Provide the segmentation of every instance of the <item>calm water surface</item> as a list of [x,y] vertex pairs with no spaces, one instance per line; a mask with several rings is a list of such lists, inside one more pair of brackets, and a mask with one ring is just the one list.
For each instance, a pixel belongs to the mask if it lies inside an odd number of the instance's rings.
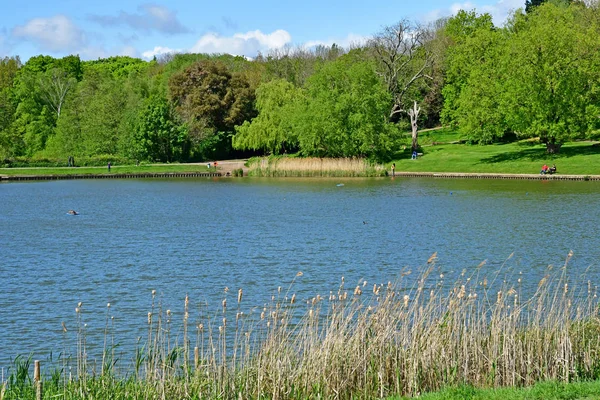
[[[238,288],[244,288],[244,303],[250,307],[267,303],[280,285],[287,289],[298,271],[304,272],[290,290],[303,299],[337,290],[342,275],[350,289],[363,280],[382,283],[395,280],[404,268],[412,269],[415,277],[432,253],[438,252],[438,271],[451,277],[487,259],[486,270],[502,270],[503,279],[514,279],[522,271],[526,285],[535,286],[550,264],[561,266],[570,250],[575,252],[568,266],[575,276],[584,272],[597,282],[600,253],[600,240],[596,232],[600,221],[600,184],[589,182],[404,179],[230,179],[222,180],[90,180],[0,184],[0,367],[6,368],[13,356],[32,353],[40,360],[62,350],[62,321],[70,328],[69,335],[74,335],[77,302],[84,302],[84,318],[92,338],[103,331],[109,301],[118,340],[124,350],[132,348],[144,328],[152,300],[150,291],[157,290],[157,300],[181,317],[186,292],[194,308],[203,303],[217,310],[228,286],[231,305],[235,303]],[[79,210],[80,216],[66,215],[68,209]]]

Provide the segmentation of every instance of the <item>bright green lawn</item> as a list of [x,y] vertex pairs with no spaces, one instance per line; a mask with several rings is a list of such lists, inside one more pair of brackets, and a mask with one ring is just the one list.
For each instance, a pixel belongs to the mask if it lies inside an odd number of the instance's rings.
[[[449,128],[443,127],[445,128],[439,128],[424,130],[419,132],[419,145],[424,146],[430,145],[434,143],[448,143],[457,142],[464,138],[455,130]],[[405,134],[406,138],[410,140],[411,134],[410,132]]]
[[567,384],[550,382],[537,384],[531,388],[517,389],[513,388],[493,389],[477,389],[470,387],[466,387],[458,389],[450,389],[430,394],[426,394],[420,397],[421,400],[471,400],[531,400],[562,399],[583,400],[600,399],[600,381],[593,382],[573,383]]
[[[141,173],[158,173],[181,172],[215,172],[214,168],[209,169],[205,164],[163,164],[159,165],[143,165],[137,166],[133,165],[123,166],[112,166],[110,174]],[[43,175],[96,174],[108,174],[107,166],[101,167],[79,167],[71,168],[67,167],[45,168],[0,168],[0,175]]]
[[396,171],[425,172],[451,172],[535,174],[539,172],[543,164],[550,166],[555,163],[560,174],[600,175],[600,145],[596,145],[592,142],[580,142],[568,143],[563,146],[559,154],[553,155],[547,154],[544,145],[533,143],[529,141],[514,142],[516,143],[488,145],[448,144],[423,146],[423,155],[416,160],[412,160],[409,148],[402,154],[400,159],[396,160]]

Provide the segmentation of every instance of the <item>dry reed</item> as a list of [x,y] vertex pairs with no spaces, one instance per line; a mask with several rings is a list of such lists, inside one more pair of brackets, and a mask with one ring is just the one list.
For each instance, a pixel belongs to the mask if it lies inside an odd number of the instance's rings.
[[256,176],[281,177],[362,177],[383,176],[387,173],[383,165],[372,163],[365,159],[359,158],[300,158],[278,157],[255,159],[249,166],[249,175]]
[[[526,386],[548,379],[565,382],[600,378],[600,325],[596,288],[589,280],[578,286],[566,274],[568,259],[558,274],[545,276],[532,294],[524,298],[521,275],[513,284],[499,283],[498,274],[486,274],[483,262],[468,276],[465,270],[453,285],[445,284],[443,274],[435,275],[437,258],[435,254],[428,261],[423,272],[407,287],[410,271],[404,271],[395,283],[374,283],[372,287],[365,281],[347,288],[343,279],[337,289],[326,296],[317,295],[302,300],[293,291],[293,283],[303,275],[298,273],[287,290],[278,288],[264,307],[246,307],[242,289],[238,289],[236,307],[227,307],[228,288],[217,310],[210,313],[207,305],[200,305],[198,315],[190,316],[189,297],[185,297],[181,343],[173,331],[171,310],[163,311],[153,292],[151,310],[148,314],[148,336],[136,363],[145,367],[143,378],[135,371],[136,395],[148,398],[270,398],[274,399],[305,398],[379,398],[395,395],[416,395],[446,387],[466,384],[481,387]],[[88,364],[84,329],[79,305],[77,313],[79,328],[77,336],[77,379],[69,384],[85,388],[93,383]],[[195,317],[196,343],[192,353],[187,324]],[[107,387],[120,384],[112,372],[102,375]],[[194,364],[188,359],[194,354]]]

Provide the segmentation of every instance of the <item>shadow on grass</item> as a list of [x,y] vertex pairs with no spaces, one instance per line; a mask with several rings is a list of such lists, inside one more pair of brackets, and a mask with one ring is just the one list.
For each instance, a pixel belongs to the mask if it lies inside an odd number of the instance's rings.
[[482,159],[479,163],[488,164],[500,163],[510,161],[529,161],[546,162],[549,160],[557,160],[566,159],[575,156],[595,155],[600,154],[600,146],[589,143],[584,145],[580,144],[568,146],[563,146],[558,154],[547,154],[545,147],[529,148],[516,151],[511,151],[498,154]]

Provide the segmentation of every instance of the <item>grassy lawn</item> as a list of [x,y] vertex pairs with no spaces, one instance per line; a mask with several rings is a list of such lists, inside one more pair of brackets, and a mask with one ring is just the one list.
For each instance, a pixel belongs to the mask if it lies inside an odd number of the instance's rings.
[[[168,164],[146,165],[143,164],[139,166],[132,165],[120,166],[112,166],[110,174],[147,173],[191,172],[215,172],[214,168],[207,168],[206,164]],[[44,168],[0,168],[0,175],[66,175],[75,174],[79,175],[84,174],[109,174],[106,166],[100,167],[78,167],[72,168],[66,167]]]
[[539,173],[543,164],[551,165],[556,164],[559,174],[596,175],[600,174],[600,145],[596,145],[592,142],[578,142],[568,143],[563,146],[559,154],[551,155],[546,153],[545,146],[528,141],[522,141],[514,143],[487,145],[450,144],[428,145],[423,144],[423,155],[416,160],[412,160],[409,148],[396,159],[396,171],[425,172],[450,172],[534,174]]
[[[594,381],[592,382],[570,383],[570,384],[550,382],[540,383],[530,388],[477,389],[468,387],[444,390],[436,393],[426,394],[418,398],[424,400],[515,400],[538,400],[555,399],[588,400],[600,398],[600,381]],[[401,399],[399,398],[389,398],[392,399]]]
[[[457,131],[446,127],[441,128],[427,129],[419,132],[419,144],[422,146],[427,146],[433,144],[451,143],[460,141],[460,140],[464,139]],[[411,132],[404,135],[408,142],[411,136]]]

